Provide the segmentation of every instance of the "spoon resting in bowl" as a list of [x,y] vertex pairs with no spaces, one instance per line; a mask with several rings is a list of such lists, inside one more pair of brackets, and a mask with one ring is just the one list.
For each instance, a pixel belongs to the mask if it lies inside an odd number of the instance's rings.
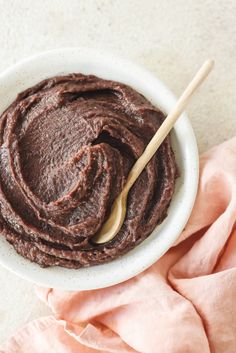
[[101,244],[109,241],[113,239],[122,227],[126,215],[127,201],[128,193],[135,182],[148,163],[154,155],[184,110],[192,96],[208,75],[214,66],[214,60],[207,60],[201,67],[180,97],[174,107],[163,122],[160,127],[150,141],[141,156],[137,160],[130,171],[125,186],[114,202],[109,217],[103,225],[99,232],[92,239],[94,243]]

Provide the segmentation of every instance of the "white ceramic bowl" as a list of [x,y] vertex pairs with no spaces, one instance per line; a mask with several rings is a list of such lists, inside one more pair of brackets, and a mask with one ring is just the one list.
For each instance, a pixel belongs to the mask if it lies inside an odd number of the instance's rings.
[[[198,180],[198,151],[193,131],[186,115],[184,113],[177,123],[172,133],[172,144],[181,175],[176,184],[175,193],[168,211],[168,216],[153,232],[149,237],[134,249],[123,256],[109,263],[82,269],[75,270],[59,267],[43,268],[25,259],[16,253],[14,249],[4,238],[0,236],[0,263],[11,271],[24,278],[41,285],[68,290],[86,290],[110,286],[126,280],[138,274],[150,266],[164,254],[179,236],[189,217],[195,199]],[[15,98],[18,93],[42,80],[51,76],[77,72],[96,75],[106,79],[116,80],[128,84],[141,93],[155,105],[161,108],[164,112],[168,113],[177,100],[166,86],[156,77],[144,69],[126,61],[117,58],[109,54],[85,48],[67,48],[50,51],[32,57],[19,63],[0,74],[0,115]]]

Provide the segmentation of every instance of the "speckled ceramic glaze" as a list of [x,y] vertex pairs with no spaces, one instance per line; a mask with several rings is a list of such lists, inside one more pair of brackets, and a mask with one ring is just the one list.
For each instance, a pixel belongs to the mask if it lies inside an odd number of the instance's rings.
[[[166,252],[180,234],[188,219],[195,199],[198,177],[198,154],[194,134],[187,118],[184,114],[176,125],[172,134],[172,144],[181,175],[176,184],[175,193],[170,206],[167,217],[144,242],[125,255],[109,263],[92,267],[75,270],[58,267],[42,268],[18,255],[13,248],[4,238],[0,236],[0,263],[13,272],[29,280],[41,285],[70,290],[82,290],[100,288],[116,284],[134,276],[151,265]],[[2,73],[0,77],[0,115],[15,98],[18,93],[44,79],[52,76],[77,72],[96,75],[103,78],[122,82],[131,86],[141,93],[155,105],[161,108],[167,114],[176,101],[168,89],[156,78],[145,70],[129,62],[118,59],[106,53],[84,48],[69,48],[51,51],[33,57],[18,64]]]

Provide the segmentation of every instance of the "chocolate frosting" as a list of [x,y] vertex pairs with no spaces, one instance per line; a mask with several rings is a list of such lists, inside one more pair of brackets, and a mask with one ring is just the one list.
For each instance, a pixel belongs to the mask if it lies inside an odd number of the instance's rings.
[[72,74],[48,79],[21,93],[0,118],[0,220],[1,232],[12,245],[19,254],[43,266],[57,265],[72,268],[77,268],[107,262],[125,253],[144,240],[165,217],[173,194],[177,169],[169,138],[167,138],[133,186],[128,196],[127,213],[122,229],[112,241],[99,245],[93,243],[92,238],[101,227],[109,214],[112,203],[122,189],[130,169],[160,125],[164,118],[164,114],[140,94],[128,86],[120,83],[82,74]]

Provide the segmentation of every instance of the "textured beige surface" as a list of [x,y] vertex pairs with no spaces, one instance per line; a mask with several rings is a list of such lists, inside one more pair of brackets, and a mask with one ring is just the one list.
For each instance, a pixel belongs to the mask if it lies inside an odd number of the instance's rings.
[[[89,0],[14,0],[0,0],[0,71],[21,59],[35,53],[48,49],[66,46],[85,46],[103,48],[122,56],[127,57],[151,70],[171,88],[176,95],[180,94],[192,75],[205,58],[212,57],[216,62],[215,69],[208,81],[195,98],[188,110],[197,137],[200,152],[227,139],[236,134],[236,41],[236,2],[232,0],[223,1],[217,0],[108,0],[101,1]],[[4,340],[23,324],[49,311],[35,296],[33,288],[31,284],[0,268],[0,343]]]

